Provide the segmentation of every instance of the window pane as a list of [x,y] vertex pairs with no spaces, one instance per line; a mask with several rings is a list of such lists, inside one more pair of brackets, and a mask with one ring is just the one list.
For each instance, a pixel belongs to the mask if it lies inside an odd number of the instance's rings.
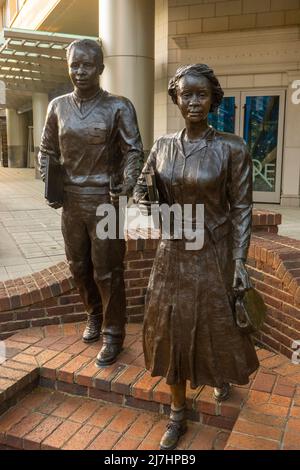
[[222,132],[226,132],[233,133],[235,132],[235,97],[224,97],[222,102],[218,110],[210,114],[208,120],[209,124],[213,126],[216,129]]
[[276,180],[276,165],[278,137],[279,103],[279,96],[247,96],[246,101],[244,128],[244,138],[246,141],[253,160],[253,191],[261,191],[274,192]]

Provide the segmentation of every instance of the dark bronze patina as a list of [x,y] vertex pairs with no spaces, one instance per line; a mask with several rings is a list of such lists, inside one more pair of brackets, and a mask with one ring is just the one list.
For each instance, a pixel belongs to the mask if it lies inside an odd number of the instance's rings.
[[[98,206],[103,203],[117,202],[119,196],[130,196],[141,170],[143,163],[143,150],[134,107],[128,99],[115,96],[100,88],[99,77],[104,70],[102,49],[97,42],[89,40],[78,40],[69,46],[67,56],[70,77],[74,86],[74,92],[51,101],[49,106],[39,154],[41,173],[44,179],[47,157],[62,164],[64,171],[64,195],[62,219],[62,228],[69,265],[88,315],[87,327],[82,338],[87,342],[95,341],[99,338],[102,321],[103,346],[97,358],[98,365],[106,365],[114,362],[122,347],[125,332],[126,308],[123,272],[123,262],[125,251],[125,240],[98,239],[96,232],[97,221],[96,212]],[[55,208],[60,206],[59,202],[55,202],[50,205]],[[109,187],[112,180],[114,184],[114,191]],[[103,313],[100,317],[101,303]]]
[[161,441],[161,449],[175,448],[179,438],[186,429],[183,409],[185,405],[186,381],[190,381],[192,389],[204,384],[215,387],[214,396],[218,401],[229,397],[230,383],[245,384],[249,382],[249,375],[257,369],[259,364],[251,337],[240,332],[234,321],[233,308],[236,290],[242,292],[250,287],[250,280],[245,267],[251,232],[252,202],[252,163],[244,141],[238,136],[219,132],[208,125],[208,114],[219,106],[223,97],[223,92],[212,70],[203,64],[180,67],[169,84],[169,93],[181,112],[187,127],[178,133],[159,138],[153,147],[134,192],[135,201],[147,204],[147,194],[146,175],[154,171],[160,203],[175,204],[203,204],[205,213],[204,244],[202,250],[186,251],[185,240],[161,240],[151,274],[147,296],[143,333],[143,342],[146,366],[153,376],[163,376],[171,387],[172,401],[172,411],[168,428]]

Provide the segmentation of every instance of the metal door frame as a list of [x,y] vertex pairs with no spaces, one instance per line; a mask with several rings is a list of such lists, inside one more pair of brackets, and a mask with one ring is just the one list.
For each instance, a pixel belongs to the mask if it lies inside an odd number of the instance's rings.
[[241,92],[237,90],[224,90],[224,97],[228,98],[233,97],[235,98],[235,133],[236,135],[240,135],[240,125],[241,105]]

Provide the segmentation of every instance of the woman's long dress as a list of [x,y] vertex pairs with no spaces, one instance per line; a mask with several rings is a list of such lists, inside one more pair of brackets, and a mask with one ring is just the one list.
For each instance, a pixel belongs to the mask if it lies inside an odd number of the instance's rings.
[[203,384],[220,387],[225,382],[240,384],[248,383],[250,374],[256,370],[259,365],[254,346],[250,337],[241,333],[235,325],[232,311],[233,297],[232,288],[234,258],[246,258],[251,230],[252,195],[251,172],[251,162],[244,142],[236,136],[218,133],[212,129],[207,138],[190,154],[185,154],[182,142],[182,133],[164,137],[157,141],[148,159],[135,191],[137,201],[145,192],[145,174],[150,168],[154,170],[161,201],[170,204],[204,204],[204,244],[201,250],[186,250],[186,240],[160,240],[148,287],[143,330],[143,342],[146,366],[153,376],[163,376],[170,385],[190,380],[192,389]]

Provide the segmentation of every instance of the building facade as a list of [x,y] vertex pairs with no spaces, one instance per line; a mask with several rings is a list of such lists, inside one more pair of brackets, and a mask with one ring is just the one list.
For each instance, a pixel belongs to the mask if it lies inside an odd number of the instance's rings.
[[[252,154],[254,169],[254,200],[258,202],[280,203],[285,206],[300,206],[300,0],[59,0],[10,0],[0,1],[0,26],[14,30],[46,31],[58,35],[75,35],[100,37],[104,48],[106,68],[101,85],[114,93],[128,96],[135,103],[146,150],[150,149],[154,139],[163,134],[177,131],[183,127],[182,119],[167,94],[168,81],[180,64],[200,62],[209,64],[215,71],[225,91],[225,98],[217,114],[210,116],[211,123],[220,130],[237,133],[245,139]],[[5,88],[11,83],[11,91],[6,95],[10,98],[2,107],[10,108],[6,111],[8,130],[8,149],[12,164],[25,165],[26,158],[21,159],[15,147],[26,149],[26,132],[23,142],[13,142],[18,139],[14,130],[27,124],[22,121],[22,112],[28,114],[27,121],[30,127],[30,108],[33,108],[34,147],[37,151],[48,99],[59,92],[64,83],[46,90],[36,88],[31,91],[28,79],[26,83],[27,102],[16,101],[13,92],[18,77],[15,71],[13,78],[4,74]],[[47,80],[51,80],[51,70]]]

